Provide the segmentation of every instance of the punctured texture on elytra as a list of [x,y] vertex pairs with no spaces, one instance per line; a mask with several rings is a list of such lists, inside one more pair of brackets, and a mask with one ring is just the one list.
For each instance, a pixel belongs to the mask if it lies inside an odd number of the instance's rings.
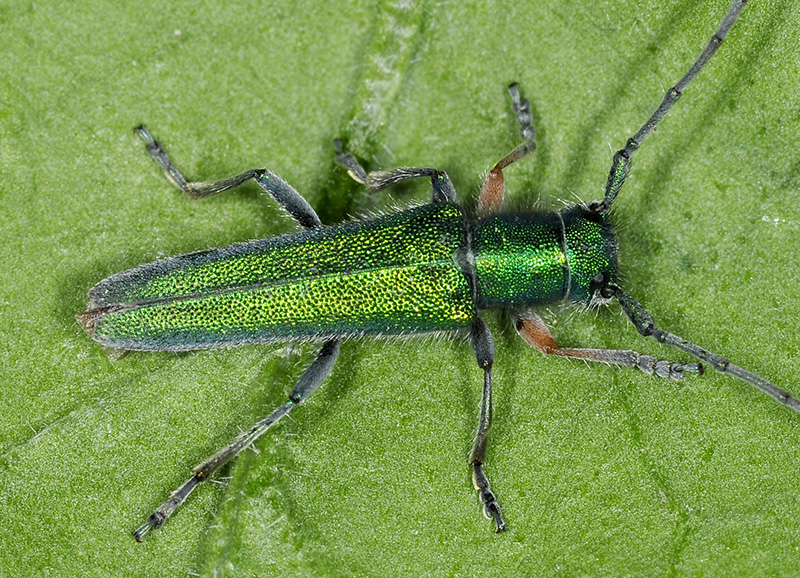
[[465,216],[456,204],[428,205],[371,220],[266,239],[165,259],[107,278],[91,290],[91,309],[109,309],[92,320],[94,338],[111,347],[130,350],[182,350],[309,337],[371,333],[398,333],[453,329],[467,325],[474,319],[475,311],[470,283],[459,265],[459,253],[465,250]]

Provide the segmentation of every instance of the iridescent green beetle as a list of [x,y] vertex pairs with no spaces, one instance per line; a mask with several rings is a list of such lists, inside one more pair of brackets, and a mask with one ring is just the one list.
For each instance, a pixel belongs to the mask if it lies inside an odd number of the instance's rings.
[[526,342],[543,353],[638,368],[647,373],[680,381],[686,373],[702,373],[703,365],[663,361],[632,351],[558,348],[543,320],[525,308],[566,300],[585,306],[616,299],[640,333],[683,351],[758,388],[799,412],[800,400],[766,380],[705,349],[658,328],[641,305],[618,287],[616,239],[609,218],[610,209],[630,169],[630,158],[720,46],[747,1],[735,0],[704,50],[639,131],[615,154],[602,201],[571,206],[557,212],[503,213],[504,168],[535,150],[531,108],[514,83],[509,90],[523,142],[490,170],[479,195],[479,219],[471,222],[457,203],[454,187],[445,172],[428,168],[404,168],[369,174],[337,139],[338,160],[355,180],[375,191],[412,178],[431,178],[432,203],[370,220],[324,228],[311,206],[288,184],[269,170],[252,170],[216,183],[189,183],[143,125],[135,129],[172,183],[195,199],[235,188],[252,178],[307,230],[303,232],[165,259],[109,277],[91,289],[88,310],[79,317],[92,338],[107,346],[128,351],[179,351],[309,338],[322,342],[321,351],[291,391],[289,400],[194,470],[194,474],[133,533],[138,541],[152,528],[160,528],[196,487],[314,392],[330,373],[344,337],[367,334],[403,334],[461,329],[469,333],[484,380],[478,430],[469,461],[485,514],[501,532],[506,525],[483,468],[492,416],[493,339],[479,312],[491,308],[507,308],[518,332]]

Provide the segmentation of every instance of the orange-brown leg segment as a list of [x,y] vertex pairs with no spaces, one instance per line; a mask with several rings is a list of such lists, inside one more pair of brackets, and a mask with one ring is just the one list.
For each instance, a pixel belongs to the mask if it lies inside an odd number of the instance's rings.
[[520,133],[524,143],[519,145],[493,167],[484,181],[479,198],[478,209],[480,215],[485,216],[499,211],[503,206],[505,188],[502,170],[512,163],[520,159],[535,150],[535,130],[532,124],[532,117],[529,101],[521,96],[518,84],[514,83],[508,87],[516,117],[520,125]]
[[539,316],[530,312],[512,314],[516,330],[527,343],[542,353],[629,367],[635,367],[648,374],[675,380],[682,380],[685,373],[703,373],[703,365],[698,363],[684,364],[661,360],[654,357],[629,350],[622,350],[567,348],[560,348],[551,335],[547,326]]

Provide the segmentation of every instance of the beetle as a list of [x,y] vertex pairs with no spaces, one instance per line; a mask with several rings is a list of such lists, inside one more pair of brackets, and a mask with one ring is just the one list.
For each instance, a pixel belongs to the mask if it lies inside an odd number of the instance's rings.
[[[334,142],[338,161],[355,180],[375,192],[409,179],[428,178],[432,189],[431,203],[371,219],[324,227],[314,209],[291,185],[267,169],[255,169],[215,182],[189,182],[144,125],[134,129],[172,184],[194,199],[225,192],[253,179],[305,229],[300,232],[159,260],[104,279],[91,289],[88,309],[78,317],[86,331],[102,345],[125,351],[182,351],[301,339],[322,342],[317,356],[289,393],[288,400],[202,464],[132,533],[138,542],[152,529],[160,528],[196,487],[313,394],[331,372],[344,339],[354,336],[454,331],[467,332],[484,379],[478,426],[469,462],[484,513],[499,533],[505,529],[505,520],[483,465],[492,421],[492,375],[494,340],[480,313],[493,308],[507,309],[518,334],[541,353],[636,368],[659,377],[680,380],[687,374],[702,374],[705,364],[752,385],[798,412],[800,400],[785,390],[718,355],[658,327],[643,306],[619,286],[616,236],[609,214],[630,170],[632,157],[719,48],[748,0],[734,0],[715,33],[685,75],[668,91],[654,113],[614,156],[602,200],[570,205],[558,211],[504,212],[504,169],[536,150],[530,105],[515,82],[508,87],[522,142],[491,168],[480,190],[477,220],[470,220],[456,200],[456,190],[444,170],[408,167],[369,173],[337,138]],[[563,301],[585,306],[603,305],[615,299],[639,333],[694,356],[698,363],[673,362],[627,350],[559,348],[542,319],[528,308]]]

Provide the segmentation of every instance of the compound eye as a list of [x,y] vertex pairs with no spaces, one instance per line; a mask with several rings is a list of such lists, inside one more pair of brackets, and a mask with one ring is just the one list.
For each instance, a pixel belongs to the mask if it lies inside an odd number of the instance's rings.
[[599,213],[602,205],[603,204],[599,201],[591,201],[593,202],[589,202],[586,206],[587,209],[592,212]]
[[599,273],[593,277],[590,283],[590,293],[594,294],[603,289],[607,285],[607,281],[608,277],[607,273]]

